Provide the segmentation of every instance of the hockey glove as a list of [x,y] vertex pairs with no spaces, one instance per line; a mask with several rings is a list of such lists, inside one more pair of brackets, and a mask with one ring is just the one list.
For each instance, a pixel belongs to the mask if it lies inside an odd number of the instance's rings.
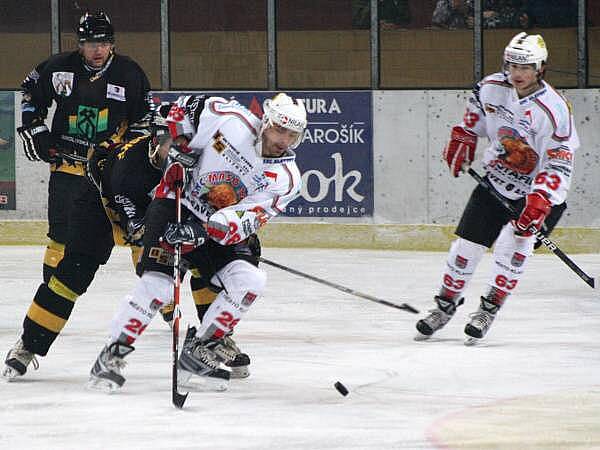
[[50,133],[47,127],[44,123],[27,126],[23,126],[16,129],[23,143],[24,152],[27,158],[32,161],[39,161],[41,160],[50,163],[56,162],[56,150],[51,148],[52,142]]
[[519,217],[514,223],[515,226],[521,236],[530,236],[533,234],[531,228],[534,227],[536,232],[540,230],[546,217],[551,210],[551,204],[544,193],[540,191],[536,191],[527,195],[526,200],[526,204]]
[[86,175],[89,181],[102,193],[102,184],[101,182],[104,165],[109,154],[109,149],[98,145],[90,147],[87,157],[88,161],[86,165]]
[[181,251],[183,254],[187,253],[204,244],[208,236],[204,227],[200,222],[192,217],[182,224],[172,223],[168,224],[163,236],[159,240],[161,246],[172,254],[177,245],[181,245]]
[[134,246],[143,247],[143,236],[145,231],[144,218],[141,218],[131,219],[126,222],[125,229],[126,234],[124,238],[125,243]]
[[255,234],[251,234],[247,239],[247,244],[253,256],[254,256],[258,258],[261,256],[261,244],[259,239],[257,235]]
[[454,126],[451,133],[451,138],[449,142],[446,146],[443,152],[443,157],[448,165],[453,176],[457,178],[463,169],[463,165],[469,165],[473,162],[477,143],[477,136],[470,132],[459,126]]

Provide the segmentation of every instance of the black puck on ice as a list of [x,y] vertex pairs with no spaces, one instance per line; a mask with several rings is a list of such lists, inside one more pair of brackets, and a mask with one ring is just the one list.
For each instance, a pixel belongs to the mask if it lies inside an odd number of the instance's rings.
[[343,396],[347,396],[349,392],[347,388],[339,381],[337,381],[334,385],[335,389]]

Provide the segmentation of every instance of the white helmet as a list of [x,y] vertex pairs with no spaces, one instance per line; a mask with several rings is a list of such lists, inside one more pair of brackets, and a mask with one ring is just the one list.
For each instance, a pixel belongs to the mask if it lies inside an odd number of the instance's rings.
[[534,64],[537,70],[541,69],[542,64],[546,62],[548,57],[548,53],[545,42],[541,35],[528,35],[523,31],[512,38],[508,45],[504,49],[504,62],[518,64]]
[[271,99],[266,99],[263,103],[263,112],[261,134],[269,126],[277,125],[288,129],[298,133],[298,139],[289,147],[292,149],[296,148],[302,141],[307,124],[307,114],[303,103],[299,100],[294,100],[284,93],[280,93]]

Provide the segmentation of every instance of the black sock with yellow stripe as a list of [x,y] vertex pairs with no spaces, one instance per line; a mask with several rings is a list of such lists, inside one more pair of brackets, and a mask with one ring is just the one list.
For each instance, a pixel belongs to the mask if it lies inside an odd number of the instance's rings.
[[57,267],[56,274],[51,277],[48,283],[40,285],[24,320],[22,337],[25,348],[38,355],[45,356],[53,342],[64,327],[68,320],[78,297],[84,293],[90,285],[99,266],[84,255],[68,255]]

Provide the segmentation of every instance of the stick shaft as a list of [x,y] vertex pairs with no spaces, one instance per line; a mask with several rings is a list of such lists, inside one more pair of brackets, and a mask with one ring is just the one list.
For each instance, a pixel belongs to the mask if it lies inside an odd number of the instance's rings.
[[390,307],[415,313],[419,312],[417,309],[405,303],[400,304],[396,304],[389,301],[372,296],[355,290],[333,282],[329,281],[323,279],[280,264],[260,256],[260,261],[266,264],[296,275],[330,287],[346,293],[352,295]]
[[[181,314],[179,305],[181,280],[180,268],[181,262],[181,244],[175,245],[174,260],[174,292],[173,299],[174,305],[173,316],[172,339],[172,401],[175,407],[181,409],[186,399],[188,394],[180,394],[178,391],[178,377],[177,368],[178,364],[179,324]],[[176,218],[177,224],[181,224],[181,196],[182,186],[176,186]]]

